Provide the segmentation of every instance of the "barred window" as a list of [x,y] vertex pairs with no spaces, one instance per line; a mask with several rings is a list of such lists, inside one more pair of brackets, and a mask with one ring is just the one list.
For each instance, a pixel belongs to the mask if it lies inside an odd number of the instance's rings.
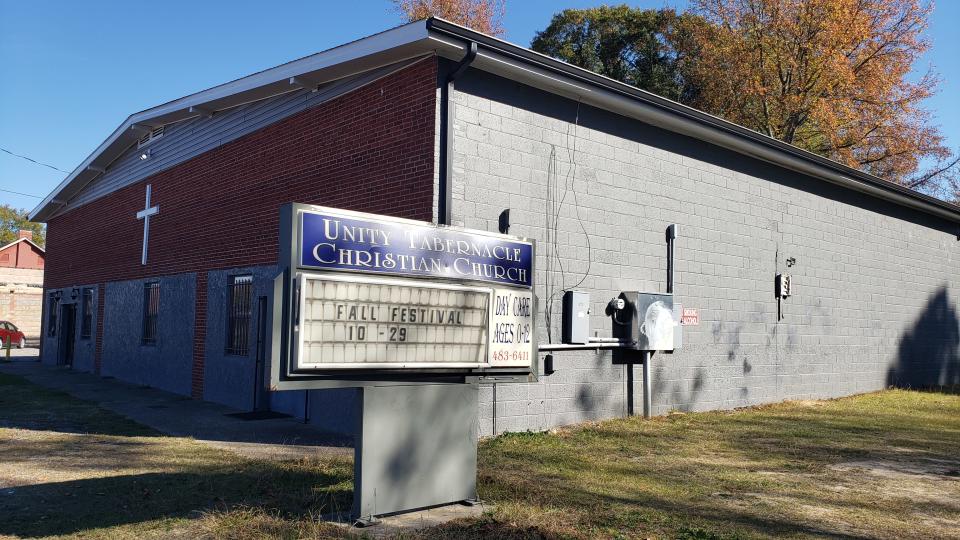
[[234,355],[248,355],[249,331],[252,309],[251,303],[252,295],[252,276],[248,275],[232,276],[228,291],[228,309],[226,353]]
[[51,292],[48,296],[48,319],[47,334],[50,338],[56,336],[57,328],[59,304],[59,299],[56,295],[56,293]]
[[152,345],[156,343],[157,339],[157,326],[159,310],[160,292],[160,282],[150,282],[144,284],[143,319],[142,338],[141,343],[147,345]]
[[84,288],[82,293],[81,320],[81,339],[90,339],[92,332],[92,304],[93,290],[90,288]]

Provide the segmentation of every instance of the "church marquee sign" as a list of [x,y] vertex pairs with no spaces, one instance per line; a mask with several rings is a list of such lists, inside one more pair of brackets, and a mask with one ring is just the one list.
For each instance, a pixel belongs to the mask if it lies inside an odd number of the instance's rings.
[[348,386],[363,380],[402,380],[414,376],[450,377],[506,375],[532,377],[536,370],[536,341],[534,335],[535,298],[532,291],[535,247],[532,241],[511,236],[315,206],[293,204],[281,211],[281,261],[290,261],[275,285],[274,331],[272,385],[275,389]]

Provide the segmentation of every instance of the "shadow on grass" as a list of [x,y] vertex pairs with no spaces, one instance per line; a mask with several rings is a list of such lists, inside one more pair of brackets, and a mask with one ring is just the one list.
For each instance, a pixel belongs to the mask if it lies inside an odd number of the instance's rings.
[[948,395],[960,395],[960,384],[953,384],[951,385],[931,385],[907,388],[905,389],[925,393],[932,393]]
[[72,435],[52,436],[46,433],[43,438],[35,437],[0,437],[0,462],[5,466],[22,466],[24,470],[32,468],[46,473],[68,471],[76,473],[93,473],[101,471],[108,474],[121,469],[140,467],[147,467],[153,464],[163,465],[164,459],[169,459],[165,448],[155,442],[160,440],[153,438],[132,438],[111,436],[107,437],[101,436],[79,437]]
[[102,408],[93,403],[76,399],[66,393],[41,387],[29,382],[21,377],[0,373],[0,428],[9,428],[68,433],[128,436],[160,436],[159,432]]
[[[124,525],[136,527],[144,522],[174,518],[192,518],[209,511],[227,511],[240,507],[292,519],[349,509],[352,501],[352,465],[348,459],[276,461],[246,459],[182,439],[166,437],[131,420],[58,391],[41,388],[20,377],[0,374],[0,428],[12,428],[24,431],[0,430],[0,465],[16,478],[32,478],[35,484],[0,488],[0,536],[30,537],[78,533]],[[97,477],[41,483],[44,479],[75,478],[80,475]]]
[[326,472],[258,462],[248,466],[204,468],[189,472],[136,474],[51,483],[0,489],[0,535],[27,537],[70,534],[99,528],[138,523],[164,518],[189,518],[199,516],[201,512],[235,507],[258,508],[292,518],[310,516],[350,508],[352,493],[349,465]]

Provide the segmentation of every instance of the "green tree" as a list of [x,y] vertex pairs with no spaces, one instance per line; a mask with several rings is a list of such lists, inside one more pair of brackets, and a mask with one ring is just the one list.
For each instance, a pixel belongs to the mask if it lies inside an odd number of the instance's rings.
[[621,5],[579,9],[567,9],[555,14],[546,30],[537,33],[531,45],[534,50],[611,78],[616,79],[671,99],[683,102],[689,101],[696,92],[684,75],[687,59],[696,56],[694,30],[705,23],[702,18],[691,14],[679,14],[671,9],[642,9]]
[[25,209],[18,209],[6,204],[0,205],[0,245],[5,245],[17,239],[20,230],[26,230],[34,232],[32,240],[41,247],[45,246],[45,226],[40,223],[30,222],[28,218],[29,212]]

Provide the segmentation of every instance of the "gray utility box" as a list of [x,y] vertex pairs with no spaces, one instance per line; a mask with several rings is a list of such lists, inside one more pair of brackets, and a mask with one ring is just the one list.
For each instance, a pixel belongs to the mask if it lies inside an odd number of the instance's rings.
[[573,290],[569,290],[564,293],[562,303],[562,342],[566,344],[588,344],[590,336],[590,298],[589,293]]
[[618,297],[625,301],[625,309],[617,310],[613,315],[613,331],[614,337],[632,344],[632,349],[640,351],[673,351],[675,344],[675,332],[678,332],[678,322],[674,315],[674,298],[672,294],[654,293],[624,292]]

